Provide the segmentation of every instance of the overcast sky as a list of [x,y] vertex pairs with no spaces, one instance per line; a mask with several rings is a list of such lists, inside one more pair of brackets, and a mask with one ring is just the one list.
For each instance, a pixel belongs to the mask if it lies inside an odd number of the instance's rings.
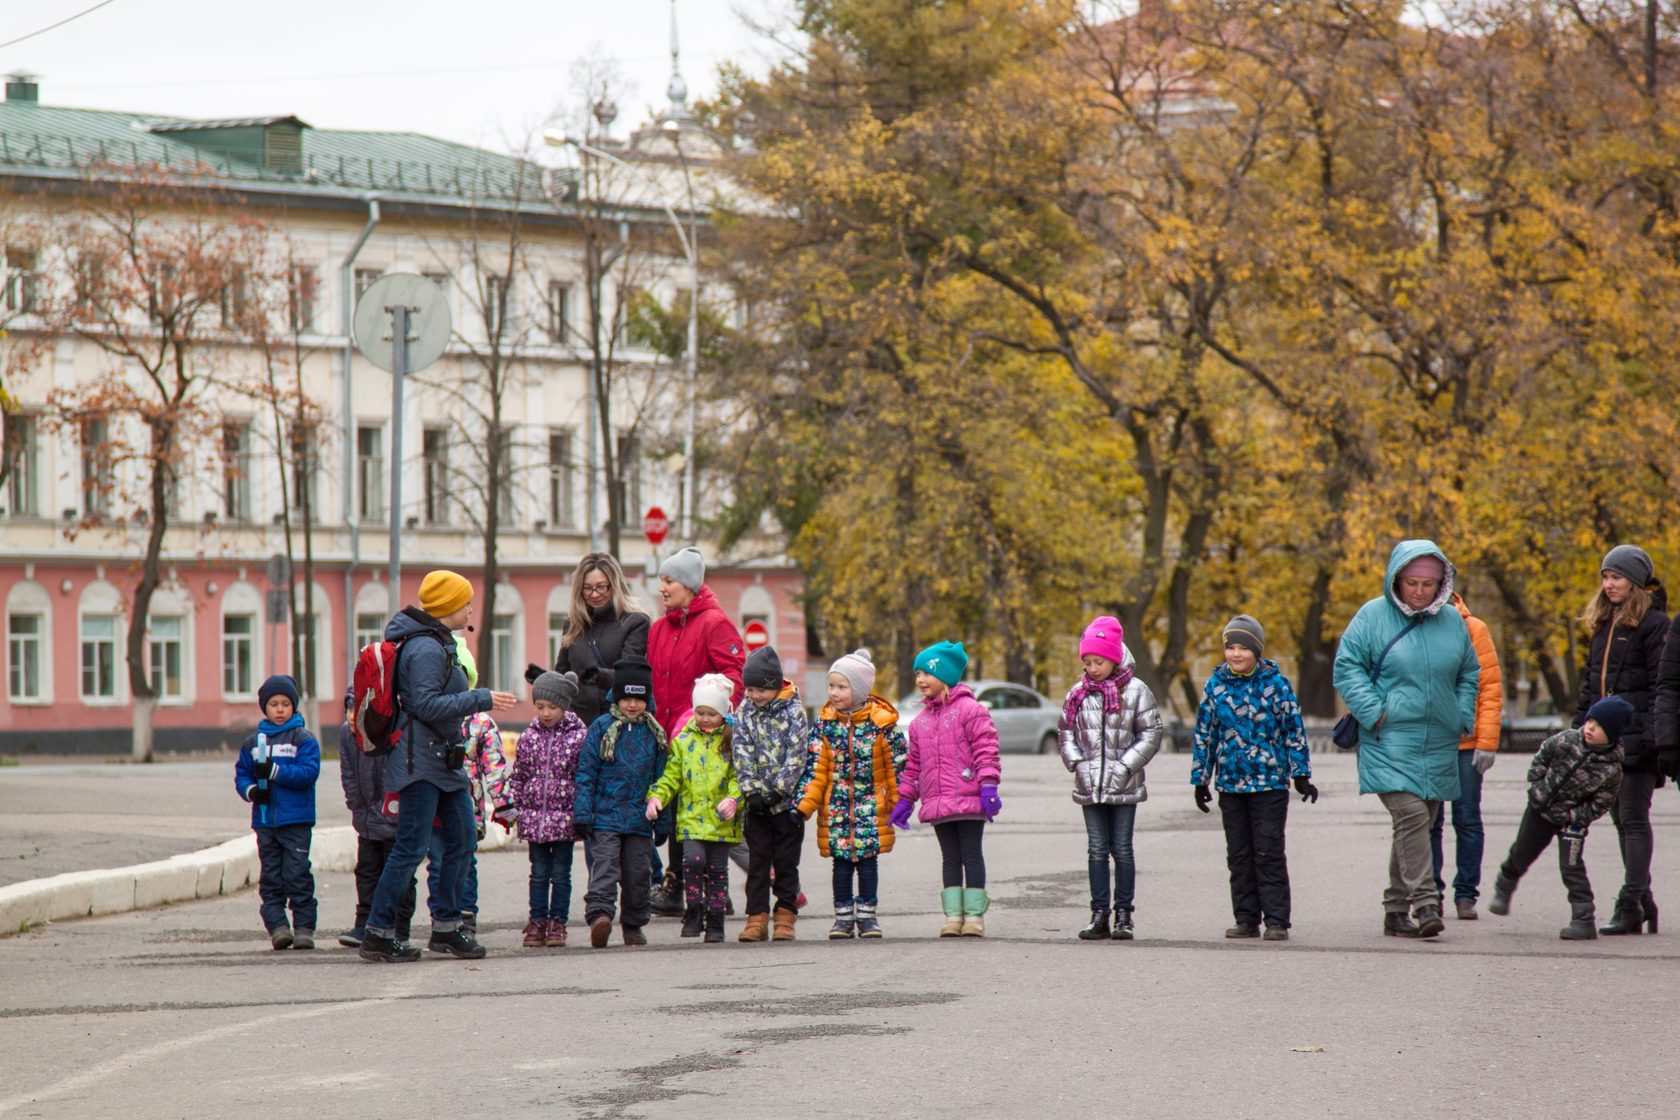
[[[571,98],[574,62],[592,56],[616,60],[632,92],[620,101],[619,135],[664,104],[669,71],[669,0],[409,0],[296,0],[261,4],[246,0],[110,0],[108,5],[64,26],[0,51],[0,70],[37,73],[43,103],[204,118],[293,114],[320,128],[417,131],[505,150],[544,121],[561,101]],[[746,20],[772,21],[788,9],[784,0],[677,0],[683,71],[693,98],[715,91],[717,66],[727,59],[761,71],[774,47],[752,30]],[[94,5],[98,0],[0,1],[0,43],[20,37]]]

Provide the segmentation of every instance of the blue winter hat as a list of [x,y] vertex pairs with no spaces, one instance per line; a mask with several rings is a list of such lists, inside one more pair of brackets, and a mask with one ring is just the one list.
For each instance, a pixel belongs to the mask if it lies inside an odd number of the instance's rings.
[[949,687],[955,686],[963,677],[969,658],[961,642],[940,641],[929,646],[918,654],[914,662],[914,669],[930,674]]
[[1631,703],[1621,697],[1612,695],[1601,699],[1592,705],[1588,710],[1585,718],[1598,724],[1604,731],[1609,743],[1614,744],[1619,742],[1636,713]]
[[274,675],[267,678],[262,684],[258,692],[259,709],[264,711],[269,700],[276,695],[286,696],[290,701],[295,712],[299,702],[299,692],[294,678],[288,675]]

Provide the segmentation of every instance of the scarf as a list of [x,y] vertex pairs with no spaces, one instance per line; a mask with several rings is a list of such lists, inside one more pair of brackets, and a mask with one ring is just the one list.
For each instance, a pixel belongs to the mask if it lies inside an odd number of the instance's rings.
[[1102,681],[1094,681],[1087,675],[1083,675],[1070,690],[1064,704],[1064,720],[1067,727],[1076,727],[1078,714],[1085,699],[1093,692],[1100,692],[1102,696],[1102,709],[1105,714],[1121,711],[1122,705],[1121,690],[1132,680],[1133,672],[1128,668],[1122,667]]
[[650,711],[646,710],[639,716],[633,719],[624,715],[615,701],[609,709],[614,720],[603,733],[599,749],[600,758],[608,763],[613,760],[619,735],[626,726],[634,724],[648,724],[660,752],[669,751],[665,732]]
[[271,737],[292,730],[305,727],[301,713],[295,712],[284,723],[276,725],[265,718],[259,721],[258,730],[265,735]]

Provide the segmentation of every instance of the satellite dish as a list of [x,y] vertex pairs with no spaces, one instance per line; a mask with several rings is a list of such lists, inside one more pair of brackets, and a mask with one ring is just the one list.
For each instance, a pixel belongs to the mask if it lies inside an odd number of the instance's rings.
[[436,282],[423,276],[397,273],[385,275],[374,282],[357,302],[353,323],[356,346],[367,359],[386,371],[394,371],[393,308],[409,308],[409,329],[404,373],[424,369],[442,355],[451,336],[452,326],[447,298]]

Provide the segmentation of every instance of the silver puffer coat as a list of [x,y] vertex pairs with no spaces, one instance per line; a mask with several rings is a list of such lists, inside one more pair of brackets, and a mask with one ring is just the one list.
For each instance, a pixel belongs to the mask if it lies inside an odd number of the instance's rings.
[[[1065,767],[1076,776],[1072,799],[1079,804],[1135,804],[1148,799],[1143,769],[1160,748],[1165,728],[1154,696],[1149,687],[1134,675],[1121,692],[1121,710],[1104,714],[1101,691],[1092,691],[1082,702],[1072,727],[1064,716],[1059,724],[1060,750]],[[1129,650],[1125,652],[1124,668],[1131,669],[1135,663]]]

